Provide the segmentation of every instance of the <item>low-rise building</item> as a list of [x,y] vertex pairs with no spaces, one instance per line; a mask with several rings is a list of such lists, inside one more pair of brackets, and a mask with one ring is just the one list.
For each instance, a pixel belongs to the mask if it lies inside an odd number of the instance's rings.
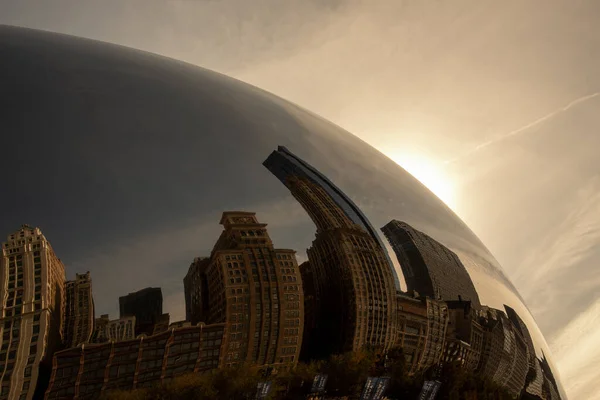
[[118,342],[110,342],[102,344],[85,344],[55,353],[53,361],[53,369],[45,399],[97,399],[105,392],[116,389],[129,390],[167,383],[174,378],[187,373],[208,371],[221,365],[221,354],[225,325],[221,324],[201,325],[174,329],[156,335]]

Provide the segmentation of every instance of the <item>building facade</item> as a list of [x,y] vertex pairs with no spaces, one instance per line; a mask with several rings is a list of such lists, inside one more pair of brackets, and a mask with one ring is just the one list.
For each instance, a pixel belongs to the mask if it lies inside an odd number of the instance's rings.
[[95,318],[94,323],[94,327],[93,332],[91,338],[91,343],[104,343],[108,341],[107,332],[106,328],[110,320],[108,314],[102,314],[99,318]]
[[42,388],[37,387],[38,380],[43,383],[50,370],[53,353],[61,346],[63,331],[65,269],[40,229],[23,225],[21,229],[9,235],[7,242],[2,244],[2,255],[0,259],[0,332],[2,339],[0,354],[0,399],[9,399],[28,400],[33,399]]
[[45,399],[96,399],[109,390],[130,390],[168,383],[172,379],[183,374],[195,372],[199,373],[219,367],[225,328],[223,324],[205,325],[201,324],[197,326],[173,329],[157,335],[120,342],[111,342],[103,344],[85,344],[78,347],[60,351],[55,354],[50,382]]
[[482,351],[483,343],[483,329],[477,320],[477,311],[472,308],[470,301],[446,301],[448,307],[449,319],[447,332],[446,347],[444,358],[444,362],[459,362],[463,368],[473,372],[478,366]]
[[[319,216],[326,219],[315,218],[317,215],[310,215],[317,227],[317,232],[321,229],[329,229],[336,224],[336,219],[343,227],[348,219],[363,229],[380,247],[392,272],[395,289],[400,291],[400,283],[392,262],[381,238],[366,216],[354,202],[339,188],[324,175],[315,168],[283,146],[278,146],[277,150],[272,152],[270,156],[262,164],[287,187],[288,178],[292,176],[305,179],[322,188],[328,196],[327,203],[333,202],[330,212]],[[310,210],[305,208],[309,215]]]
[[393,220],[381,228],[396,254],[406,281],[408,291],[416,291],[422,296],[426,296],[438,300],[461,300],[470,301],[473,308],[479,308],[481,304],[477,292],[468,272],[457,255],[448,248],[426,234],[415,229],[407,223]]
[[196,281],[204,291],[199,296],[194,285],[187,285],[186,301],[191,301],[186,307],[194,317],[206,323],[225,323],[227,332],[224,350],[224,362],[227,366],[245,362],[272,366],[278,370],[285,370],[294,366],[298,360],[302,338],[304,311],[302,282],[294,250],[275,249],[266,229],[267,224],[259,223],[254,213],[233,211],[223,213],[220,223],[224,226],[224,230],[214,246],[209,261],[200,263],[201,269],[192,264],[186,279],[190,282]]
[[426,345],[428,341],[429,326],[429,322],[427,314],[427,307],[425,301],[399,293],[396,300],[397,314],[396,322],[397,321],[396,339],[394,346],[401,347],[406,359],[408,374],[411,375],[423,370],[421,362]]
[[160,316],[154,326],[152,335],[153,334],[154,335],[167,331],[170,327],[170,314],[166,313]]
[[395,323],[393,278],[378,244],[369,235],[355,226],[354,228],[338,228],[318,233],[312,245],[307,251],[313,278],[311,284],[315,289],[316,299],[315,310],[317,323],[314,335],[318,338],[314,348],[314,357],[321,358],[329,354],[357,350],[366,345],[374,346],[383,349],[390,348],[393,342]]
[[383,243],[363,213],[345,194],[318,171],[283,147],[279,147],[263,164],[285,185],[311,218],[317,228],[316,237],[308,251],[309,262],[305,276],[313,280],[306,283],[314,293],[315,326],[310,335],[318,338],[309,347],[308,358],[321,358],[333,353],[356,350],[368,344],[385,349],[393,345],[396,313],[394,302],[398,280]]
[[92,284],[90,274],[88,271],[86,274],[76,274],[75,280],[67,281],[65,285],[66,303],[65,302],[64,333],[63,343],[66,348],[75,347],[80,344],[89,342],[93,333],[94,315],[94,304],[92,296]]
[[131,340],[135,338],[137,334],[135,329],[136,325],[136,316],[130,316],[108,321],[105,328],[105,332],[104,337],[106,337],[107,341],[112,341],[117,342]]
[[206,286],[207,282],[206,278],[203,274],[211,259],[208,257],[196,257],[190,266],[188,272],[184,278],[184,291],[186,310],[186,320],[191,322],[193,325],[201,321],[201,316],[207,313],[206,308],[208,304],[208,289]]
[[527,346],[524,339],[514,327],[507,316],[503,311],[484,307],[485,316],[480,319],[484,328],[482,353],[477,372],[484,377],[503,387],[513,396],[517,396],[525,386],[529,365]]
[[137,334],[141,334],[152,335],[155,325],[163,315],[162,306],[163,299],[161,288],[146,288],[119,298],[120,314],[120,318],[135,316],[136,325],[135,328]]
[[427,317],[429,322],[429,326],[426,345],[420,363],[420,368],[424,370],[432,366],[438,365],[442,360],[445,345],[446,335],[449,320],[448,307],[444,302],[427,298],[425,301],[427,309]]

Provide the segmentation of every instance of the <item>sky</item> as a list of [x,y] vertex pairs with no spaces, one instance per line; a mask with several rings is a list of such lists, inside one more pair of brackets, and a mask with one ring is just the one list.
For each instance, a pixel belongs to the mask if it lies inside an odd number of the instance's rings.
[[600,28],[597,23],[600,7],[597,1],[392,1],[242,0],[220,1],[6,1],[0,0],[0,23],[49,30],[116,43],[168,56],[221,72],[263,88],[323,116],[360,137],[402,165],[439,195],[473,230],[496,257],[521,294],[551,346],[570,399],[600,399],[600,370],[594,367],[600,360],[600,269],[600,161],[596,149],[600,148],[600,51]]

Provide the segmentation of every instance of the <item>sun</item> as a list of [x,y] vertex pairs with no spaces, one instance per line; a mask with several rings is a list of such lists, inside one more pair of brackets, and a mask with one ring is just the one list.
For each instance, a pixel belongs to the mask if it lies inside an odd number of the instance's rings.
[[456,209],[456,194],[452,180],[443,168],[443,164],[434,161],[428,157],[415,153],[400,154],[391,156],[392,159],[417,179],[447,205],[454,210]]

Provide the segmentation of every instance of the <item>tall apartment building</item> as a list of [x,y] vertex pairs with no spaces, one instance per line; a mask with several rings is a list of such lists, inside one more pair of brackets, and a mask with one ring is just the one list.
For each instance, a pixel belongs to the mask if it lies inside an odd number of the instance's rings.
[[401,267],[407,286],[408,291],[416,291],[422,296],[426,296],[438,300],[461,300],[470,301],[472,306],[477,309],[481,306],[478,294],[467,270],[457,255],[448,248],[426,234],[417,230],[405,222],[393,220],[381,228],[396,254]]
[[320,358],[332,353],[355,351],[366,345],[371,345],[384,349],[392,346],[395,327],[394,292],[393,279],[387,263],[377,243],[359,227],[333,229],[319,233],[307,252],[310,263],[306,266],[311,269],[316,296],[316,304],[315,308],[317,324],[314,334],[318,339],[312,356]]
[[90,273],[88,272],[84,274],[76,274],[75,280],[65,282],[65,292],[66,296],[64,324],[65,326],[63,343],[66,348],[75,347],[80,344],[89,342],[93,333],[94,315],[94,304],[92,296],[92,285]]
[[219,367],[221,360],[221,353],[224,330],[223,324],[205,325],[201,324],[197,326],[172,329],[157,335],[118,342],[84,345],[60,351],[55,354],[52,373],[45,399],[95,399],[112,390],[130,390],[164,384],[181,375],[195,372],[199,373]]
[[517,396],[525,386],[526,378],[529,368],[529,361],[527,357],[527,345],[521,335],[514,327],[505,313],[499,310],[484,307],[485,317],[480,319],[484,330],[482,353],[477,372],[484,377],[507,389],[512,396]]
[[442,360],[449,319],[448,306],[443,302],[427,298],[425,301],[427,309],[427,316],[429,323],[428,336],[427,341],[420,364],[422,370],[426,369],[432,366],[439,364]]
[[285,185],[289,177],[293,176],[305,179],[320,187],[327,194],[327,199],[323,205],[331,206],[328,213],[312,215],[310,210],[305,208],[310,215],[317,228],[317,232],[323,229],[327,230],[334,226],[345,226],[348,219],[361,228],[376,242],[381,249],[392,273],[395,289],[400,290],[399,279],[382,239],[367,217],[355,203],[339,188],[324,175],[304,160],[294,154],[284,146],[278,146],[277,150],[273,152],[262,164]]
[[190,266],[188,272],[184,278],[184,290],[186,309],[186,320],[191,322],[193,325],[201,321],[201,316],[207,313],[206,308],[208,304],[208,291],[206,278],[202,278],[202,273],[211,261],[210,257],[196,257]]
[[0,351],[0,399],[9,399],[28,400],[39,397],[39,392],[45,390],[45,384],[49,375],[53,353],[61,346],[63,330],[65,268],[54,252],[50,244],[39,228],[23,225],[20,229],[8,236],[8,241],[2,244],[2,256],[0,260],[0,330],[2,337],[2,343]]
[[360,209],[338,188],[322,174],[283,147],[279,147],[263,163],[289,190],[306,211],[317,227],[316,237],[308,251],[309,261],[305,275],[311,277],[313,282],[306,282],[314,289],[316,318],[315,330],[311,332],[311,336],[320,338],[310,345],[310,358],[320,358],[332,353],[356,350],[367,344],[388,349],[393,344],[395,326],[394,319],[396,315],[394,306],[397,278],[382,241]]
[[162,297],[162,292],[160,288],[146,288],[119,298],[120,314],[120,318],[135,316],[136,325],[135,328],[136,334],[141,334],[152,335],[155,325],[160,319],[163,314],[162,307],[163,298]]
[[286,370],[297,362],[302,341],[303,315],[303,294],[301,278],[294,250],[284,249],[275,249],[266,229],[267,225],[258,221],[254,213],[233,211],[223,213],[220,223],[225,227],[215,245],[209,260],[192,264],[186,278],[188,283],[185,287],[186,309],[199,320],[208,324],[224,323],[227,331],[223,350],[225,366],[248,361],[260,365],[271,365],[277,370]]

